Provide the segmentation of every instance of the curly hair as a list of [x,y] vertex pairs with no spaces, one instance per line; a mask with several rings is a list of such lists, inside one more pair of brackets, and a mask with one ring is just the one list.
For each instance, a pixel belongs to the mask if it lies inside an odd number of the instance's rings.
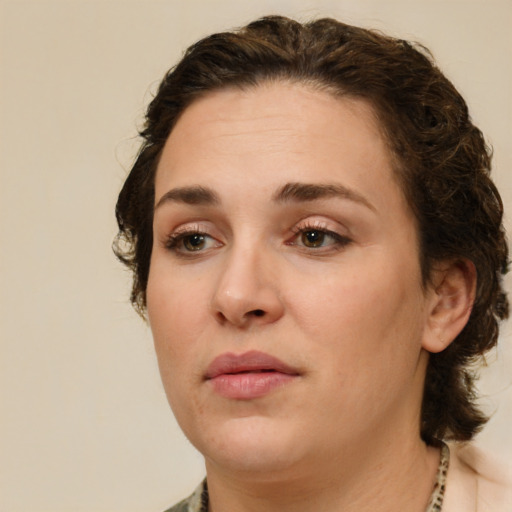
[[145,314],[147,285],[151,254],[155,172],[164,145],[179,117],[191,102],[210,91],[228,87],[248,88],[269,81],[288,81],[307,84],[324,89],[336,96],[348,96],[367,100],[375,110],[405,196],[417,219],[420,244],[420,261],[424,285],[428,283],[434,263],[446,260],[471,260],[477,272],[476,298],[467,325],[446,350],[430,355],[425,382],[420,432],[427,444],[439,439],[470,440],[487,419],[476,404],[474,363],[498,341],[499,320],[508,317],[508,302],[502,287],[502,276],[507,271],[508,252],[502,221],[503,203],[490,177],[491,153],[479,129],[472,124],[465,101],[450,82],[436,66],[430,53],[423,46],[387,36],[378,32],[348,25],[332,19],[321,19],[303,24],[285,17],[269,16],[258,20],[236,31],[211,35],[191,46],[177,65],[167,73],[147,111],[140,152],[119,195],[116,210],[119,231],[114,246],[115,255],[133,272],[132,303],[141,315]]

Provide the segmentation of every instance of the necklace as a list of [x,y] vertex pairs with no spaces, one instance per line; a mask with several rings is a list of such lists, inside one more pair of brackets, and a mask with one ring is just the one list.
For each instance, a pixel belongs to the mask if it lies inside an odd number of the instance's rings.
[[449,464],[450,454],[448,446],[444,443],[442,443],[440,461],[437,472],[436,479],[433,491],[429,501],[429,503],[425,512],[441,512],[443,503],[446,485],[446,481]]

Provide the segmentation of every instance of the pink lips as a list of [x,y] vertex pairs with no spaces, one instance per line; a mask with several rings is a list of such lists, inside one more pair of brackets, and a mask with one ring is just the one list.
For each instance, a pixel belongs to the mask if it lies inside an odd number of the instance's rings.
[[212,385],[215,392],[224,397],[241,400],[250,400],[264,396],[299,376],[298,372],[277,358],[258,351],[250,351],[239,355],[231,353],[226,353],[215,358],[209,366],[206,373],[206,380]]

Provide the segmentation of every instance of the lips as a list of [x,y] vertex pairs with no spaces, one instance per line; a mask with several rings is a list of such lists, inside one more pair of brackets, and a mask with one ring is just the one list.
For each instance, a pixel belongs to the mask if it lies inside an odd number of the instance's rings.
[[205,377],[216,393],[227,398],[242,400],[249,400],[262,397],[290,382],[299,376],[298,371],[277,358],[258,351],[250,351],[242,354],[225,353],[214,359],[207,369]]

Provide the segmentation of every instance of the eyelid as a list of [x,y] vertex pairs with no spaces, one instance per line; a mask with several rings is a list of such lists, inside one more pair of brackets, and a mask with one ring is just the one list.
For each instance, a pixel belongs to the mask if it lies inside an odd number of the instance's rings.
[[[162,240],[162,246],[175,255],[184,258],[197,258],[215,248],[223,245],[210,226],[201,222],[189,222],[178,226],[165,235]],[[195,251],[191,251],[184,248],[183,244],[187,237],[193,235],[200,235],[209,240],[210,247],[206,247]]]
[[209,235],[210,228],[200,222],[189,222],[180,225],[173,229],[170,235],[177,236],[185,234],[194,233],[199,233]]
[[165,232],[162,239],[166,247],[171,241],[175,241],[181,238],[194,233],[200,234],[211,237],[210,230],[205,226],[197,222],[191,223],[185,223],[176,227],[171,230]]
[[[349,237],[350,235],[347,229],[343,227],[339,222],[332,220],[323,218],[313,217],[310,216],[300,220],[291,230],[296,234],[305,230],[312,229],[312,230],[316,229],[327,232],[331,232],[336,234],[340,236],[344,236]],[[345,231],[347,233],[342,233]]]
[[[323,218],[315,218],[308,217],[298,222],[291,230],[295,235],[285,243],[288,245],[294,246],[309,253],[317,255],[325,255],[332,252],[341,250],[353,242],[352,236],[348,233],[343,233],[347,229],[342,229],[333,225],[341,226],[337,221],[330,221]],[[314,247],[309,247],[303,244],[298,241],[300,236],[309,231],[317,231],[321,232],[331,239],[331,243]]]

